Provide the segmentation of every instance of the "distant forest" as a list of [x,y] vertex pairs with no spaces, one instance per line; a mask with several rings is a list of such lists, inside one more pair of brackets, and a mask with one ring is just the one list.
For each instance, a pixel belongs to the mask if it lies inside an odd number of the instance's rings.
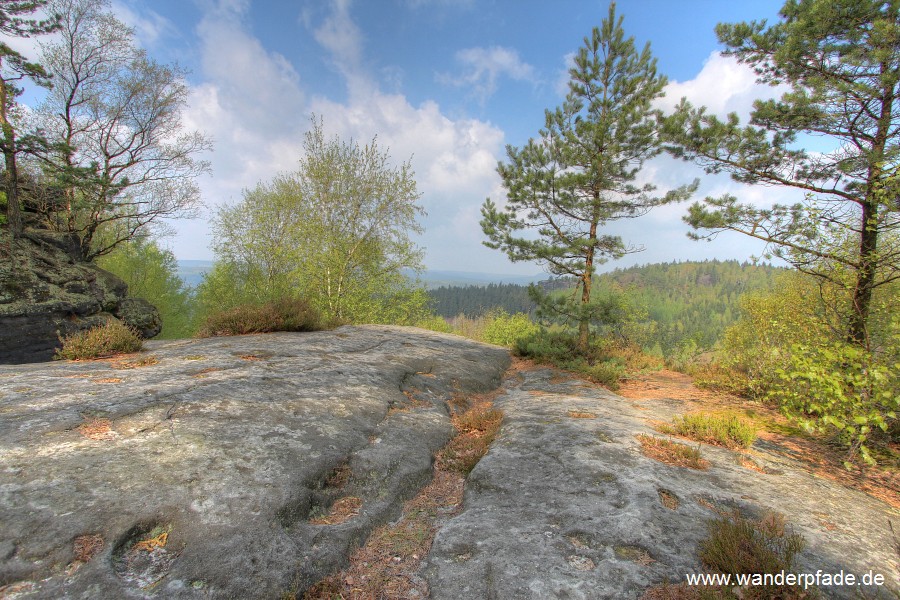
[[[775,275],[785,270],[769,265],[757,265],[745,262],[712,260],[700,262],[678,262],[629,267],[598,275],[595,279],[595,289],[624,292],[634,307],[646,311],[647,319],[656,324],[651,339],[645,341],[650,348],[667,355],[679,347],[690,346],[699,350],[711,348],[720,337],[725,328],[732,324],[739,315],[739,298],[744,292],[772,288]],[[444,286],[428,291],[434,311],[445,318],[459,316],[478,317],[491,310],[500,308],[510,313],[523,312],[534,315],[535,305],[528,296],[528,286],[513,284],[492,284],[485,286]],[[564,289],[570,285],[565,279],[540,282],[545,289]]]

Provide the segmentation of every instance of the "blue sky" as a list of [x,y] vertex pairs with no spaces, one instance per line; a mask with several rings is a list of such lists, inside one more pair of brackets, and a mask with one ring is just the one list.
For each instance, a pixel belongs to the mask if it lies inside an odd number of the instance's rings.
[[[503,203],[503,190],[495,167],[507,144],[522,145],[542,127],[544,110],[559,105],[565,93],[566,60],[607,13],[607,2],[576,0],[114,0],[113,10],[135,28],[139,42],[158,60],[175,61],[190,70],[191,97],[183,123],[212,135],[216,149],[208,156],[214,172],[200,181],[207,212],[199,219],[174,223],[176,234],[163,241],[181,259],[211,259],[208,216],[219,204],[239,201],[242,190],[296,166],[311,113],[323,116],[326,134],[368,142],[374,135],[398,163],[411,157],[427,215],[419,242],[426,250],[425,264],[430,269],[529,274],[541,272],[537,264],[511,264],[502,253],[483,247],[478,211],[486,196]],[[721,56],[713,28],[719,22],[777,18],[780,1],[726,2],[722,0],[619,0],[625,30],[640,46],[649,41],[661,72],[671,80],[661,107],[671,107],[682,95],[720,114],[735,110],[746,117],[754,98],[774,96],[778,90],[755,85],[751,70]],[[711,243],[689,241],[681,217],[687,205],[664,207],[645,217],[610,225],[609,231],[647,249],[610,265],[708,258],[747,258],[763,250],[758,244],[727,234]],[[708,177],[691,165],[663,157],[649,163],[641,178],[656,183],[661,191],[703,176],[699,197],[730,192],[758,204],[794,198],[771,188],[746,188],[722,176]]]

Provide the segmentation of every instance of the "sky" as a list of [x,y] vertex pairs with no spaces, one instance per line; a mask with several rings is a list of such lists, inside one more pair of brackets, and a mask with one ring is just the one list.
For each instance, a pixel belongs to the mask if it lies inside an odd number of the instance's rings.
[[[427,269],[531,275],[543,271],[536,263],[511,263],[502,252],[484,247],[479,208],[487,197],[502,205],[505,195],[496,167],[506,156],[506,145],[522,146],[543,127],[545,110],[561,105],[567,91],[569,60],[607,13],[607,1],[567,0],[124,0],[112,0],[112,10],[135,29],[138,43],[160,62],[176,62],[189,70],[190,97],[182,117],[184,127],[205,132],[214,140],[214,149],[203,157],[211,162],[212,174],[199,179],[205,208],[198,219],[173,222],[175,234],[161,241],[180,259],[213,259],[209,219],[219,205],[240,202],[242,191],[296,167],[312,114],[322,117],[326,135],[366,143],[377,137],[378,147],[388,150],[395,164],[411,160],[427,216],[421,220],[426,232],[414,239],[424,250]],[[617,4],[627,36],[633,36],[640,49],[647,41],[669,83],[658,106],[668,110],[683,96],[721,116],[734,110],[745,120],[755,98],[775,98],[782,90],[757,85],[750,69],[721,54],[714,30],[715,23],[777,18],[780,1],[726,2],[722,0],[620,0]],[[689,241],[682,218],[689,203],[662,207],[641,218],[607,224],[605,232],[622,236],[626,243],[645,250],[607,264],[606,268],[675,260],[746,259],[763,254],[762,245],[737,234],[723,234],[711,242]],[[655,183],[661,192],[701,177],[701,187],[694,199],[730,193],[758,205],[797,198],[778,189],[739,185],[724,175],[709,176],[691,164],[663,156],[646,164],[638,179]]]

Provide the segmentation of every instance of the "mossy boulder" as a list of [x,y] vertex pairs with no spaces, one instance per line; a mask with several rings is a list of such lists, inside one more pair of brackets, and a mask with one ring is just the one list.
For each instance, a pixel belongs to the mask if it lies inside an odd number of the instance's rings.
[[80,259],[77,240],[74,236],[41,230],[26,230],[26,234],[11,244],[5,238],[0,246],[0,363],[24,363],[50,360],[60,344],[60,338],[104,323],[111,319],[117,319],[135,328],[146,339],[159,333],[161,323],[158,311],[146,301],[128,298],[126,284],[120,278]]

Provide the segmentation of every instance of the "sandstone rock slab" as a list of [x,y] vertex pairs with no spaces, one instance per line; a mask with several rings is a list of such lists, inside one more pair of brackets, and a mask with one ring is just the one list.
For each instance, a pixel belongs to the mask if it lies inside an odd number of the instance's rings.
[[[363,541],[374,527],[395,517],[404,501],[429,480],[433,454],[452,434],[446,402],[455,394],[486,391],[497,386],[509,360],[507,351],[455,337],[407,328],[367,326],[314,333],[289,333],[150,343],[148,352],[121,360],[0,367],[0,584],[23,598],[267,598],[299,592],[344,564],[349,549]],[[358,514],[342,522],[326,522],[330,507],[338,498],[361,500]]]
[[[481,460],[468,478],[462,513],[445,524],[437,534],[425,568],[433,599],[478,598],[504,600],[639,598],[647,587],[665,582],[681,583],[687,574],[706,572],[698,558],[698,544],[707,534],[706,523],[722,512],[737,510],[757,518],[769,511],[781,513],[807,539],[808,547],[798,558],[797,571],[865,574],[871,569],[882,574],[895,590],[900,578],[899,549],[888,524],[900,525],[900,512],[884,503],[832,481],[816,478],[787,459],[757,452],[768,473],[759,473],[741,466],[734,452],[704,445],[702,452],[713,464],[708,471],[698,471],[657,462],[643,455],[635,436],[642,433],[665,437],[650,428],[648,417],[668,422],[677,408],[663,402],[650,411],[601,388],[562,376],[549,369],[522,372],[493,403],[505,413],[502,429],[487,455]],[[825,597],[859,598],[856,587],[821,588]],[[893,597],[888,587],[865,590],[871,598]]]

